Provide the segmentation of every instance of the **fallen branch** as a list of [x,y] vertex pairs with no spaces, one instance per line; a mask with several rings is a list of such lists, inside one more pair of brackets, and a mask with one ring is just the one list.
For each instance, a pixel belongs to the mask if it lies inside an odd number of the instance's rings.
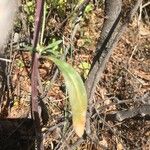
[[[118,0],[106,0],[105,3],[105,18],[102,30],[100,37],[100,39],[98,42],[96,50],[96,53],[93,59],[93,63],[92,63],[90,71],[87,79],[85,83],[86,85],[87,92],[89,101],[89,109],[90,115],[88,116],[91,116],[92,108],[91,109],[92,104],[92,100],[94,96],[94,93],[96,89],[97,84],[100,80],[103,72],[105,68],[105,66],[109,59],[113,51],[122,35],[126,29],[128,25],[131,21],[137,10],[141,4],[142,2],[142,0],[137,0],[137,1],[134,6],[124,18],[122,14],[121,16],[121,11],[122,1]],[[90,134],[90,129],[89,120],[88,118],[87,125],[87,130]]]

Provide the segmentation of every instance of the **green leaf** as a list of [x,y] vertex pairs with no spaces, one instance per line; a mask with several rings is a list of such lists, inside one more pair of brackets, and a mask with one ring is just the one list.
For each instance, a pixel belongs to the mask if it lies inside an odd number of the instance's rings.
[[89,13],[90,12],[94,9],[94,5],[92,4],[88,4],[85,9],[85,13]]
[[91,65],[87,62],[84,62],[84,61],[80,63],[78,67],[81,69],[82,69],[82,74],[85,79],[87,78]]
[[67,90],[68,90],[69,99],[71,107],[73,120],[73,126],[76,133],[80,138],[82,136],[84,132],[86,119],[87,105],[87,97],[86,90],[84,86],[83,82],[80,76],[72,67],[72,66],[65,62],[54,57],[47,57],[55,63],[62,73],[64,77]]
[[44,51],[49,50],[54,48],[55,50],[58,46],[58,45],[62,43],[62,40],[57,40],[59,41],[55,41],[48,45],[44,50]]

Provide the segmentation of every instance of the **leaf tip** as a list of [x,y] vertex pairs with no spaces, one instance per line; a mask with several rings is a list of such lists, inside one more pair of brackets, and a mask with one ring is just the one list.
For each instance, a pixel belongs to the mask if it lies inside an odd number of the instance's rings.
[[79,124],[74,125],[74,129],[76,134],[80,137],[82,137],[84,132],[85,126],[84,125],[80,123],[81,124],[77,123]]
[[[86,112],[83,112],[81,116],[79,117],[78,115],[77,119],[78,117],[77,121],[76,118],[73,122],[73,126],[76,134],[80,137],[82,137],[84,133],[86,120]],[[79,120],[79,118],[80,118],[80,119]]]

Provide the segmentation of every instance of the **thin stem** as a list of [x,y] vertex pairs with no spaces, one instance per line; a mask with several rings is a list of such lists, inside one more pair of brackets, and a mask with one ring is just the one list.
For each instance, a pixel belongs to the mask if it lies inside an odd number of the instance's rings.
[[38,42],[40,30],[41,26],[43,10],[44,2],[44,0],[37,0],[36,6],[35,21],[35,30],[33,40],[33,46],[32,61],[32,65],[31,82],[31,103],[32,113],[32,117],[34,121],[35,131],[36,135],[37,149],[40,150],[44,150],[44,147],[42,141],[42,137],[40,123],[40,116],[38,110],[38,88],[37,90],[38,84],[38,73],[39,59],[39,55],[36,51],[36,49]]
[[46,19],[46,2],[44,2],[44,6],[43,15],[42,28],[41,33],[40,44],[43,45],[43,40],[45,27]]

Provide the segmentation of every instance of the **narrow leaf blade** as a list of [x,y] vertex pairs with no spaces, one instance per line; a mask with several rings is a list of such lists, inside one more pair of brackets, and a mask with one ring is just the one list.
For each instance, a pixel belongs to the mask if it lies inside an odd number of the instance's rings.
[[49,59],[53,61],[55,63],[62,73],[64,77],[67,90],[68,90],[69,99],[71,107],[73,120],[73,126],[76,133],[80,138],[83,135],[85,127],[86,120],[87,104],[87,96],[85,88],[82,80],[80,76],[72,67],[72,66],[65,62],[54,57],[49,57]]

